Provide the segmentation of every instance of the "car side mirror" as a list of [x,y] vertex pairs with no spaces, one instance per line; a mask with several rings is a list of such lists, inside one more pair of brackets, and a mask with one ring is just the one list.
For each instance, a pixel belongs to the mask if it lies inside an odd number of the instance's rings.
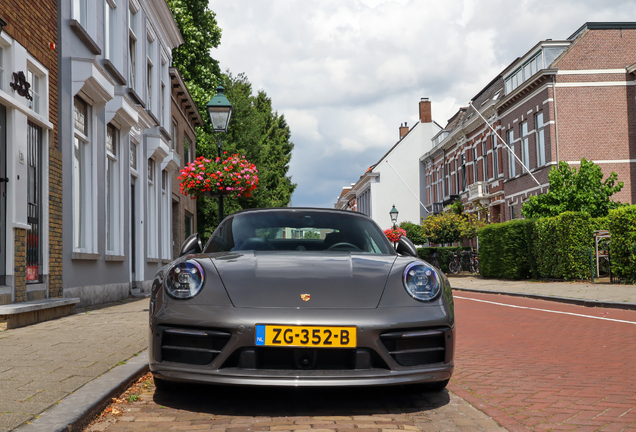
[[398,254],[405,255],[409,255],[417,258],[418,256],[417,250],[416,246],[412,242],[412,241],[405,236],[401,236],[399,240],[396,250]]
[[181,248],[180,253],[180,257],[188,254],[195,254],[203,252],[203,247],[201,239],[198,233],[194,233],[185,240]]

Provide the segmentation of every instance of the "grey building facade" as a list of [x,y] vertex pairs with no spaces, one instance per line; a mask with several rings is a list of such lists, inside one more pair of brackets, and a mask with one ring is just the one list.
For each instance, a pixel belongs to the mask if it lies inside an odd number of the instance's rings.
[[165,0],[62,0],[58,3],[60,44],[59,71],[59,139],[63,163],[63,297],[80,298],[80,306],[118,300],[149,289],[155,272],[172,259],[171,209],[172,177],[178,175],[179,159],[171,142],[171,87],[169,69],[172,59],[172,49],[184,42]]

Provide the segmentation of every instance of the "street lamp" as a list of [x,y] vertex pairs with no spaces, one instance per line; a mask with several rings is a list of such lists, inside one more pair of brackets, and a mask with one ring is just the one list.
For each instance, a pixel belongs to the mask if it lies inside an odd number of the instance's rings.
[[[213,128],[215,133],[226,133],[229,124],[233,109],[232,105],[224,94],[224,88],[220,85],[216,89],[217,93],[207,105],[206,105]],[[224,219],[223,200],[223,196],[219,194],[219,224]],[[221,135],[219,135],[217,147],[218,153],[218,157],[222,158],[222,142]]]
[[396,225],[399,213],[394,204],[392,207],[392,208],[389,213],[391,220],[393,224],[393,229],[396,229]]

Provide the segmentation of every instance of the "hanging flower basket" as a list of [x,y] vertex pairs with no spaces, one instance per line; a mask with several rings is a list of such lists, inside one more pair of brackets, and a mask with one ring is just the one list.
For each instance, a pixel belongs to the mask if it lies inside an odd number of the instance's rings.
[[203,195],[208,196],[250,197],[257,187],[259,180],[257,167],[245,159],[245,157],[235,154],[224,160],[217,158],[213,160],[200,157],[188,164],[182,169],[178,178],[180,182],[180,192],[184,195],[188,195],[193,199]]
[[391,229],[384,230],[384,233],[389,240],[394,243],[399,241],[399,240],[402,236],[406,236],[406,232],[404,229],[400,228],[395,228],[397,229],[389,228]]

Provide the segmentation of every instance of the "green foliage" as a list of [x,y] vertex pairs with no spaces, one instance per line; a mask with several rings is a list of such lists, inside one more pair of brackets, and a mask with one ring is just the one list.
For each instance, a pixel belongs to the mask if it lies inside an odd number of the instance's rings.
[[540,277],[544,277],[561,278],[563,273],[561,269],[559,254],[559,246],[556,231],[557,218],[541,218],[536,221],[533,238],[533,250],[532,252],[537,264],[537,272]]
[[462,202],[459,198],[453,202],[453,203],[449,205],[449,211],[454,214],[459,215],[463,214],[464,208]]
[[465,229],[466,221],[463,216],[450,212],[436,215],[432,215],[423,220],[422,225],[422,233],[431,243],[440,244],[452,243],[461,241],[463,236],[463,232]]
[[624,207],[610,211],[609,223],[609,227],[611,238],[611,250],[612,270],[615,275],[624,280],[636,283],[636,205]]
[[535,264],[531,256],[533,224],[534,220],[521,219],[507,222],[487,225],[479,231],[479,244],[480,274],[486,277],[516,279],[528,279],[533,275]]
[[[215,94],[221,73],[218,61],[209,56],[211,49],[219,46],[222,32],[217,23],[215,13],[208,9],[208,0],[167,0],[170,8],[184,40],[184,44],[173,50],[173,65],[178,68],[201,114],[207,112],[205,107]],[[211,125],[204,121],[204,128],[211,132]]]
[[306,239],[320,239],[320,235],[318,232],[310,231],[305,231],[304,234],[303,238]]
[[468,247],[423,247],[417,249],[418,253],[418,257],[430,263],[434,263],[433,254],[437,254],[437,262],[440,269],[445,273],[449,273],[448,264],[452,261],[453,257],[453,253],[459,253],[463,250],[471,250],[471,247],[467,246]]
[[528,218],[552,217],[568,211],[585,212],[594,217],[604,217],[608,215],[610,209],[618,208],[622,204],[612,200],[611,196],[622,189],[623,181],[617,181],[617,174],[613,171],[603,182],[603,175],[601,167],[583,158],[579,170],[572,168],[565,162],[560,161],[558,167],[553,167],[549,174],[549,192],[536,196],[531,196],[522,208],[523,215]]
[[401,223],[400,223],[399,227],[405,229],[407,238],[412,241],[416,245],[420,245],[426,243],[426,237],[423,236],[422,230],[422,226],[406,221]]

